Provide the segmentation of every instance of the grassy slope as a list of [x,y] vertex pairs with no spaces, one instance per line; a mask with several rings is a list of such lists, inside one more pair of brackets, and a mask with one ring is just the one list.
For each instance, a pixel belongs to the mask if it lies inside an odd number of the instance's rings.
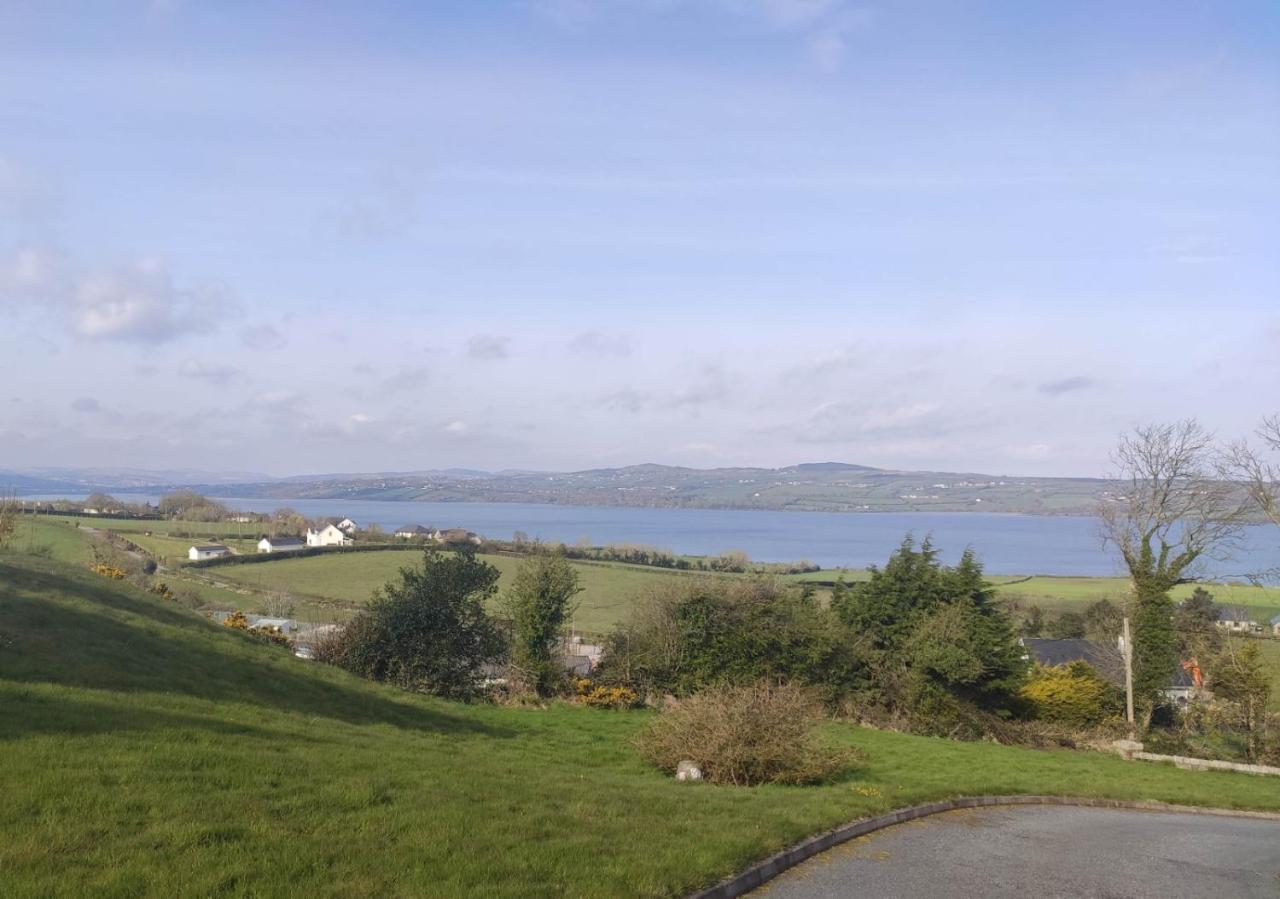
[[828,787],[743,789],[680,785],[638,762],[627,741],[648,716],[558,706],[544,712],[456,705],[400,694],[303,661],[124,586],[47,561],[0,556],[0,846],[0,878],[6,896],[219,894],[223,895],[672,896],[709,882],[816,830],[869,813],[939,797],[982,792],[1048,792],[1166,800],[1248,808],[1280,809],[1280,784],[1239,775],[1191,773],[1083,753],[1050,753],[910,737],[831,725],[831,737],[864,746],[871,758],[865,770]]

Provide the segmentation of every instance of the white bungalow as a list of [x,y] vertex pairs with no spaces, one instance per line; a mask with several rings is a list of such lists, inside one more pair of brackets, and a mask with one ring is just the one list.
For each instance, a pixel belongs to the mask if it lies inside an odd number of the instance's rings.
[[433,530],[418,524],[404,526],[396,531],[394,536],[401,539],[430,539],[433,534]]
[[219,544],[210,544],[206,545],[194,545],[189,548],[188,557],[190,561],[196,561],[229,555],[230,551],[227,547]]
[[1232,633],[1249,633],[1262,630],[1260,625],[1251,618],[1248,609],[1242,606],[1225,605],[1219,607],[1218,613],[1217,626],[1222,629]]
[[306,540],[307,546],[343,546],[352,545],[353,539],[337,526],[330,524],[319,530],[308,529]]
[[284,537],[265,537],[260,540],[257,546],[259,553],[289,552],[303,549],[305,545],[301,539],[292,536]]

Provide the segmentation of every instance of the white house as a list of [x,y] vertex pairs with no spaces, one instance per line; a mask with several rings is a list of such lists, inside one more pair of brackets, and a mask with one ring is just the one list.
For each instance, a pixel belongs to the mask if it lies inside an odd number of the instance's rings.
[[1250,618],[1249,612],[1245,607],[1224,605],[1219,607],[1218,614],[1217,626],[1231,633],[1249,633],[1256,630],[1261,630],[1260,626]]
[[358,524],[349,518],[345,518],[336,524],[337,529],[349,536],[353,535],[359,528]]
[[194,545],[189,548],[188,555],[189,560],[194,561],[216,558],[230,554],[230,550],[225,546],[217,544],[209,544],[207,545]]
[[420,525],[415,524],[403,526],[395,532],[395,537],[403,539],[409,539],[420,538],[424,539],[431,538],[434,530]]
[[319,530],[308,529],[306,539],[307,546],[345,546],[350,545],[354,542],[351,537],[345,533],[337,526],[330,524]]
[[301,539],[291,536],[284,537],[265,537],[260,540],[257,546],[259,553],[289,552],[303,549],[305,545]]

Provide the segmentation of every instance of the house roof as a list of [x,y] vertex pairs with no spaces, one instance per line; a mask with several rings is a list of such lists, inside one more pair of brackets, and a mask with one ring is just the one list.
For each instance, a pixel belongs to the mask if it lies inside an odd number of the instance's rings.
[[[1123,658],[1118,648],[1084,639],[1023,638],[1022,642],[1035,662],[1048,667],[1066,664],[1077,661],[1084,661],[1094,668],[1101,676],[1114,685],[1124,687],[1124,669]],[[1169,687],[1192,687],[1194,683],[1190,675],[1179,665],[1170,680]]]
[[303,542],[301,538],[294,536],[286,537],[264,537],[263,539],[272,545],[278,546],[297,545],[301,546]]
[[207,544],[205,545],[196,545],[192,547],[198,551],[229,551],[226,546],[217,544]]
[[406,533],[425,534],[432,533],[430,529],[418,524],[404,525],[394,533]]
[[1274,626],[1275,625],[1280,625],[1280,613],[1271,618],[1269,623]]
[[1251,619],[1248,609],[1242,606],[1228,605],[1223,605],[1218,607],[1218,620],[1226,622],[1241,622],[1250,621]]

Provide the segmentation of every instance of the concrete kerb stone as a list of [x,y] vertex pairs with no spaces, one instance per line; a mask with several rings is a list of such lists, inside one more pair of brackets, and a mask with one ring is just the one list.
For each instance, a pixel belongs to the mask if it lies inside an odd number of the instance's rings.
[[1280,822],[1280,813],[1187,806],[1151,801],[1029,795],[1025,796],[978,796],[939,801],[903,809],[856,821],[810,838],[778,853],[711,887],[691,894],[689,899],[735,899],[757,888],[792,867],[826,850],[855,838],[902,823],[950,811],[984,807],[1033,805],[1086,807],[1260,819]]

